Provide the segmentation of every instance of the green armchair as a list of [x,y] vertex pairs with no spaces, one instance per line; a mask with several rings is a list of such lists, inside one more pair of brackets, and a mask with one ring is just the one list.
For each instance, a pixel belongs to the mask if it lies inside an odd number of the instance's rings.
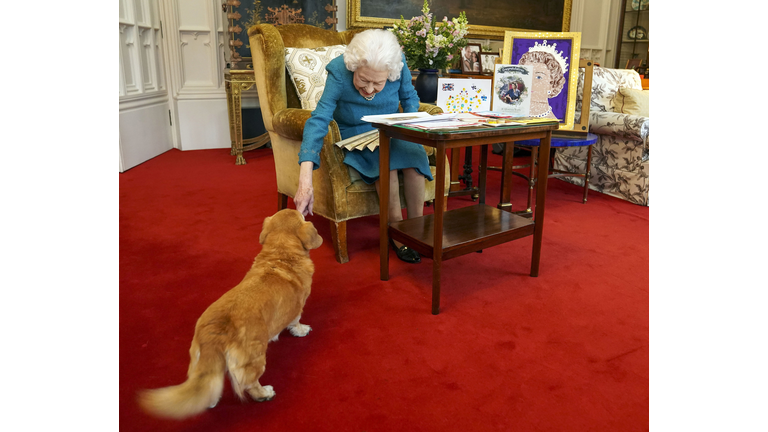
[[[339,32],[302,24],[275,26],[268,24],[259,24],[248,29],[257,90],[264,124],[271,140],[274,157],[278,194],[278,210],[287,207],[287,199],[294,196],[297,190],[300,169],[298,155],[301,144],[304,124],[312,112],[302,108],[293,83],[286,79],[285,47],[314,48],[349,43],[358,30]],[[351,178],[347,167],[343,162],[344,152],[334,144],[342,139],[336,122],[331,122],[320,155],[321,167],[313,172],[314,203],[313,212],[329,220],[336,260],[340,263],[348,262],[346,221],[355,218],[379,214],[379,200],[374,185],[368,185],[360,179]],[[434,182],[426,181],[425,202],[434,200],[435,189]],[[443,112],[438,106],[421,104],[420,110],[434,114]],[[427,149],[433,177],[436,173],[433,149]],[[445,190],[449,191],[450,177],[446,169]]]

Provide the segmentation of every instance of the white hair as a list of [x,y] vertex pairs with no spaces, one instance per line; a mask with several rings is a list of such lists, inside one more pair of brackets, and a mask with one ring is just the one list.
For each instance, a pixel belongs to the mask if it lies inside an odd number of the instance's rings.
[[388,71],[388,81],[399,80],[403,66],[402,57],[402,51],[395,35],[391,31],[380,29],[370,29],[357,34],[348,45],[343,55],[346,68],[353,73],[360,67],[366,66],[378,71]]

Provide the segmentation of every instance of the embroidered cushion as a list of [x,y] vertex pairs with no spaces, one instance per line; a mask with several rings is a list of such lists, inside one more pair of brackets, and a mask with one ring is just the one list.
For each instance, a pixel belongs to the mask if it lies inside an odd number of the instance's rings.
[[327,47],[309,48],[285,48],[285,63],[291,80],[294,84],[303,109],[314,110],[323,92],[327,76],[327,72],[325,68],[330,61],[344,53],[347,45],[336,45]]
[[[642,90],[642,85],[639,74],[635,71],[630,69],[612,69],[595,66],[593,69],[592,91],[590,112],[618,112],[613,109],[613,100],[619,88],[624,88]],[[583,69],[580,73],[580,85],[583,85]],[[578,90],[577,100],[581,99],[583,93]]]
[[649,117],[649,90],[642,90],[626,88],[619,88],[612,102],[614,112],[625,114],[630,114],[645,117]]

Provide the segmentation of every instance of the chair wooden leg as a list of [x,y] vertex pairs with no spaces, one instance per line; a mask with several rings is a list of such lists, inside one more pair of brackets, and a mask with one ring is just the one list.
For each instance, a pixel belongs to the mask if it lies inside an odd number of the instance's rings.
[[586,169],[584,183],[584,188],[583,203],[587,203],[587,196],[589,188],[589,184],[591,169],[591,163],[593,146],[589,144],[586,165]]
[[330,221],[330,225],[333,245],[336,259],[340,264],[347,263],[349,260],[347,248],[347,221],[339,222]]
[[288,198],[288,196],[279,192],[278,193],[278,211],[282,210],[286,208],[287,208]]

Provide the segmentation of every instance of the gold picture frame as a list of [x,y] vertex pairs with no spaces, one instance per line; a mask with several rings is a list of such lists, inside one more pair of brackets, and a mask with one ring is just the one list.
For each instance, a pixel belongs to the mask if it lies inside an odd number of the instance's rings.
[[[520,25],[508,27],[487,22],[472,16],[471,10],[459,7],[460,0],[440,0],[440,3],[430,1],[430,9],[440,21],[444,15],[451,19],[459,16],[461,11],[466,11],[469,23],[469,38],[504,40],[505,31],[555,31],[568,32],[570,28],[572,0],[564,0],[563,10],[554,10],[541,0],[490,0],[490,7],[498,13],[483,15],[498,22],[512,22]],[[377,0],[347,0],[347,28],[381,28],[390,27],[400,20],[401,14],[406,20],[420,15],[424,0],[403,0],[398,5],[405,5],[394,9],[391,4]],[[487,3],[469,2],[470,7],[476,3],[478,7],[482,4],[485,9],[489,8]],[[520,10],[532,10],[530,14],[522,14]]]
[[566,67],[564,74],[565,80],[561,88],[552,89],[553,96],[548,96],[547,102],[554,116],[560,120],[560,129],[567,130],[572,130],[574,125],[577,85],[578,87],[580,47],[581,32],[517,32],[505,31],[504,46],[502,52],[502,64],[518,64],[521,56],[531,51],[545,51],[555,55],[565,63]]

